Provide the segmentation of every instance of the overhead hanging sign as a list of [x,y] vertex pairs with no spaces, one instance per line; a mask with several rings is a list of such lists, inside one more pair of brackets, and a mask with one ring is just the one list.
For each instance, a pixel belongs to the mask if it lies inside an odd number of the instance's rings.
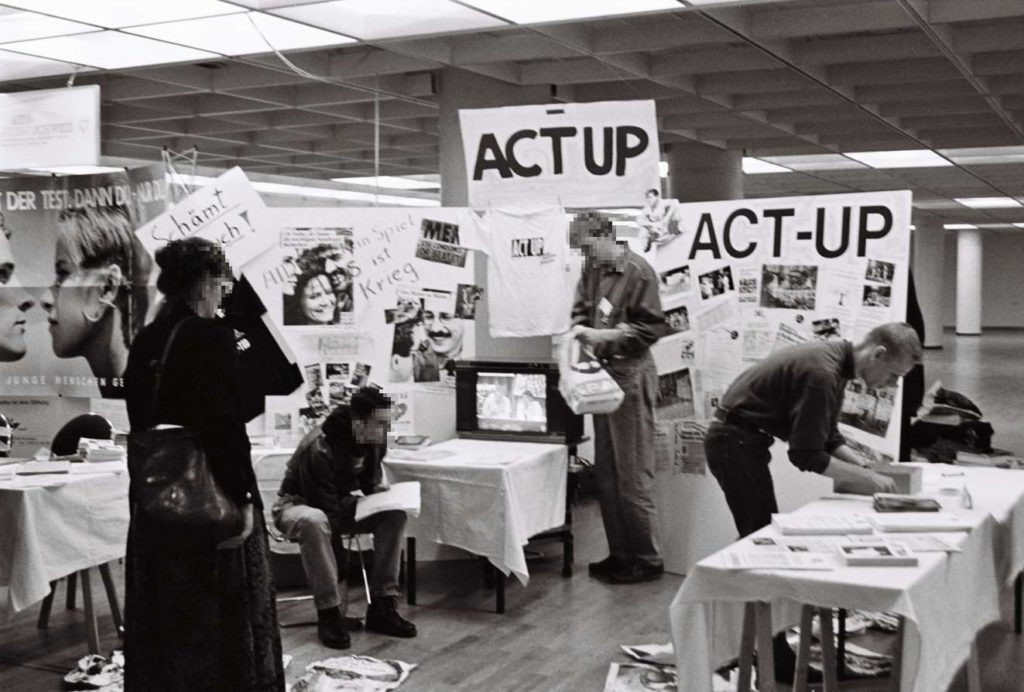
[[564,207],[635,206],[643,202],[645,190],[659,187],[659,151],[654,100],[537,105],[459,111],[467,174],[469,204],[473,207],[543,200],[557,201]]
[[78,87],[0,94],[0,169],[18,169],[97,164],[100,156],[100,88],[97,84]]

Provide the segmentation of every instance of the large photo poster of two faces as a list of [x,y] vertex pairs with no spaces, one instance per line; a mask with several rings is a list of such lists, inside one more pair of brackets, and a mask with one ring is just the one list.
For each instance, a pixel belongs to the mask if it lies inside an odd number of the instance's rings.
[[5,398],[18,397],[29,404],[32,397],[73,397],[117,399],[123,397],[122,376],[132,338],[145,322],[154,293],[149,287],[153,269],[152,258],[135,237],[136,229],[166,211],[166,188],[162,164],[101,174],[68,176],[30,175],[0,178],[0,391]]

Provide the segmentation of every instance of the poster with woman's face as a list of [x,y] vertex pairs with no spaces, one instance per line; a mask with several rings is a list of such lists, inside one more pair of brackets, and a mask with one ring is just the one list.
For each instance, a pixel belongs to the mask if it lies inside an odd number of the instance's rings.
[[18,395],[123,398],[122,377],[132,339],[145,322],[151,294],[152,258],[135,237],[135,229],[165,211],[166,190],[162,165],[124,171],[82,176],[23,176],[0,179],[0,389],[6,397]]

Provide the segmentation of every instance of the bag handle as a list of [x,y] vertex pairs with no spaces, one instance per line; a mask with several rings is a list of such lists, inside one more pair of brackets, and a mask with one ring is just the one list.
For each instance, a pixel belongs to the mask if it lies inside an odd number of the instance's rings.
[[182,326],[188,321],[192,319],[192,316],[186,316],[177,322],[172,329],[167,342],[163,350],[159,366],[156,372],[153,396],[151,403],[151,413],[156,419],[159,402],[159,397],[161,384],[167,361],[173,344]]

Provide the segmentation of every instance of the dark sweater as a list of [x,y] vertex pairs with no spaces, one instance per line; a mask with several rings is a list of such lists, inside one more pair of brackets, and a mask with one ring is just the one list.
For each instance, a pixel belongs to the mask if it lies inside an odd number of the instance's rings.
[[789,443],[789,458],[794,465],[805,471],[823,472],[829,464],[830,452],[846,442],[836,428],[847,382],[855,376],[852,344],[847,341],[820,341],[795,346],[776,351],[738,376],[722,397],[721,406],[729,414],[755,426]]

